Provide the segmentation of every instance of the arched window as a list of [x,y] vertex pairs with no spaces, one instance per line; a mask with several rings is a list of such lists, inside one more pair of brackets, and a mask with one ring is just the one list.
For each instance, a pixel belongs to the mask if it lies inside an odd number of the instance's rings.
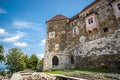
[[71,55],[71,64],[74,64],[74,57],[75,56]]
[[52,59],[52,65],[54,66],[55,65],[59,65],[59,60],[57,56],[54,56]]

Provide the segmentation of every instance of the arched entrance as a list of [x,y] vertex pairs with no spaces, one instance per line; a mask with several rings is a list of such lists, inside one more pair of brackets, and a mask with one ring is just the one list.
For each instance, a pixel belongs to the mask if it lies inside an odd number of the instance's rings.
[[59,65],[59,60],[57,56],[54,56],[52,59],[52,64],[53,66],[58,65]]

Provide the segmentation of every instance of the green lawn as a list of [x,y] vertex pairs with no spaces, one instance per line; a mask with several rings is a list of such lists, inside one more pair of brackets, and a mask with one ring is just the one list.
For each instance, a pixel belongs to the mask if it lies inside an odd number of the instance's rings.
[[82,69],[78,68],[74,68],[76,69],[62,70],[54,70],[46,72],[45,73],[51,74],[55,74],[68,75],[70,76],[76,74],[84,74],[89,75],[94,77],[95,76],[109,77],[111,77],[120,78],[120,73],[115,73],[117,74],[113,73],[112,74],[113,68],[108,69],[106,68],[90,68],[92,69],[88,68],[80,68]]

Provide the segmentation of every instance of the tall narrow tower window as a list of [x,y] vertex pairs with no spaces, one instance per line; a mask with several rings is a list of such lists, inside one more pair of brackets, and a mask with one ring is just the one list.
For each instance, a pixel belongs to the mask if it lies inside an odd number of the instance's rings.
[[118,9],[120,12],[120,2],[119,4],[117,4]]

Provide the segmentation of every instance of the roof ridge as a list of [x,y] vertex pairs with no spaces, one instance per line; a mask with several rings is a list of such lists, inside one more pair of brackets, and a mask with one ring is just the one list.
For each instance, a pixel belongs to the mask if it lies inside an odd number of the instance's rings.
[[58,14],[56,15],[47,21],[48,22],[61,20],[64,20],[69,19],[67,17],[61,14]]

